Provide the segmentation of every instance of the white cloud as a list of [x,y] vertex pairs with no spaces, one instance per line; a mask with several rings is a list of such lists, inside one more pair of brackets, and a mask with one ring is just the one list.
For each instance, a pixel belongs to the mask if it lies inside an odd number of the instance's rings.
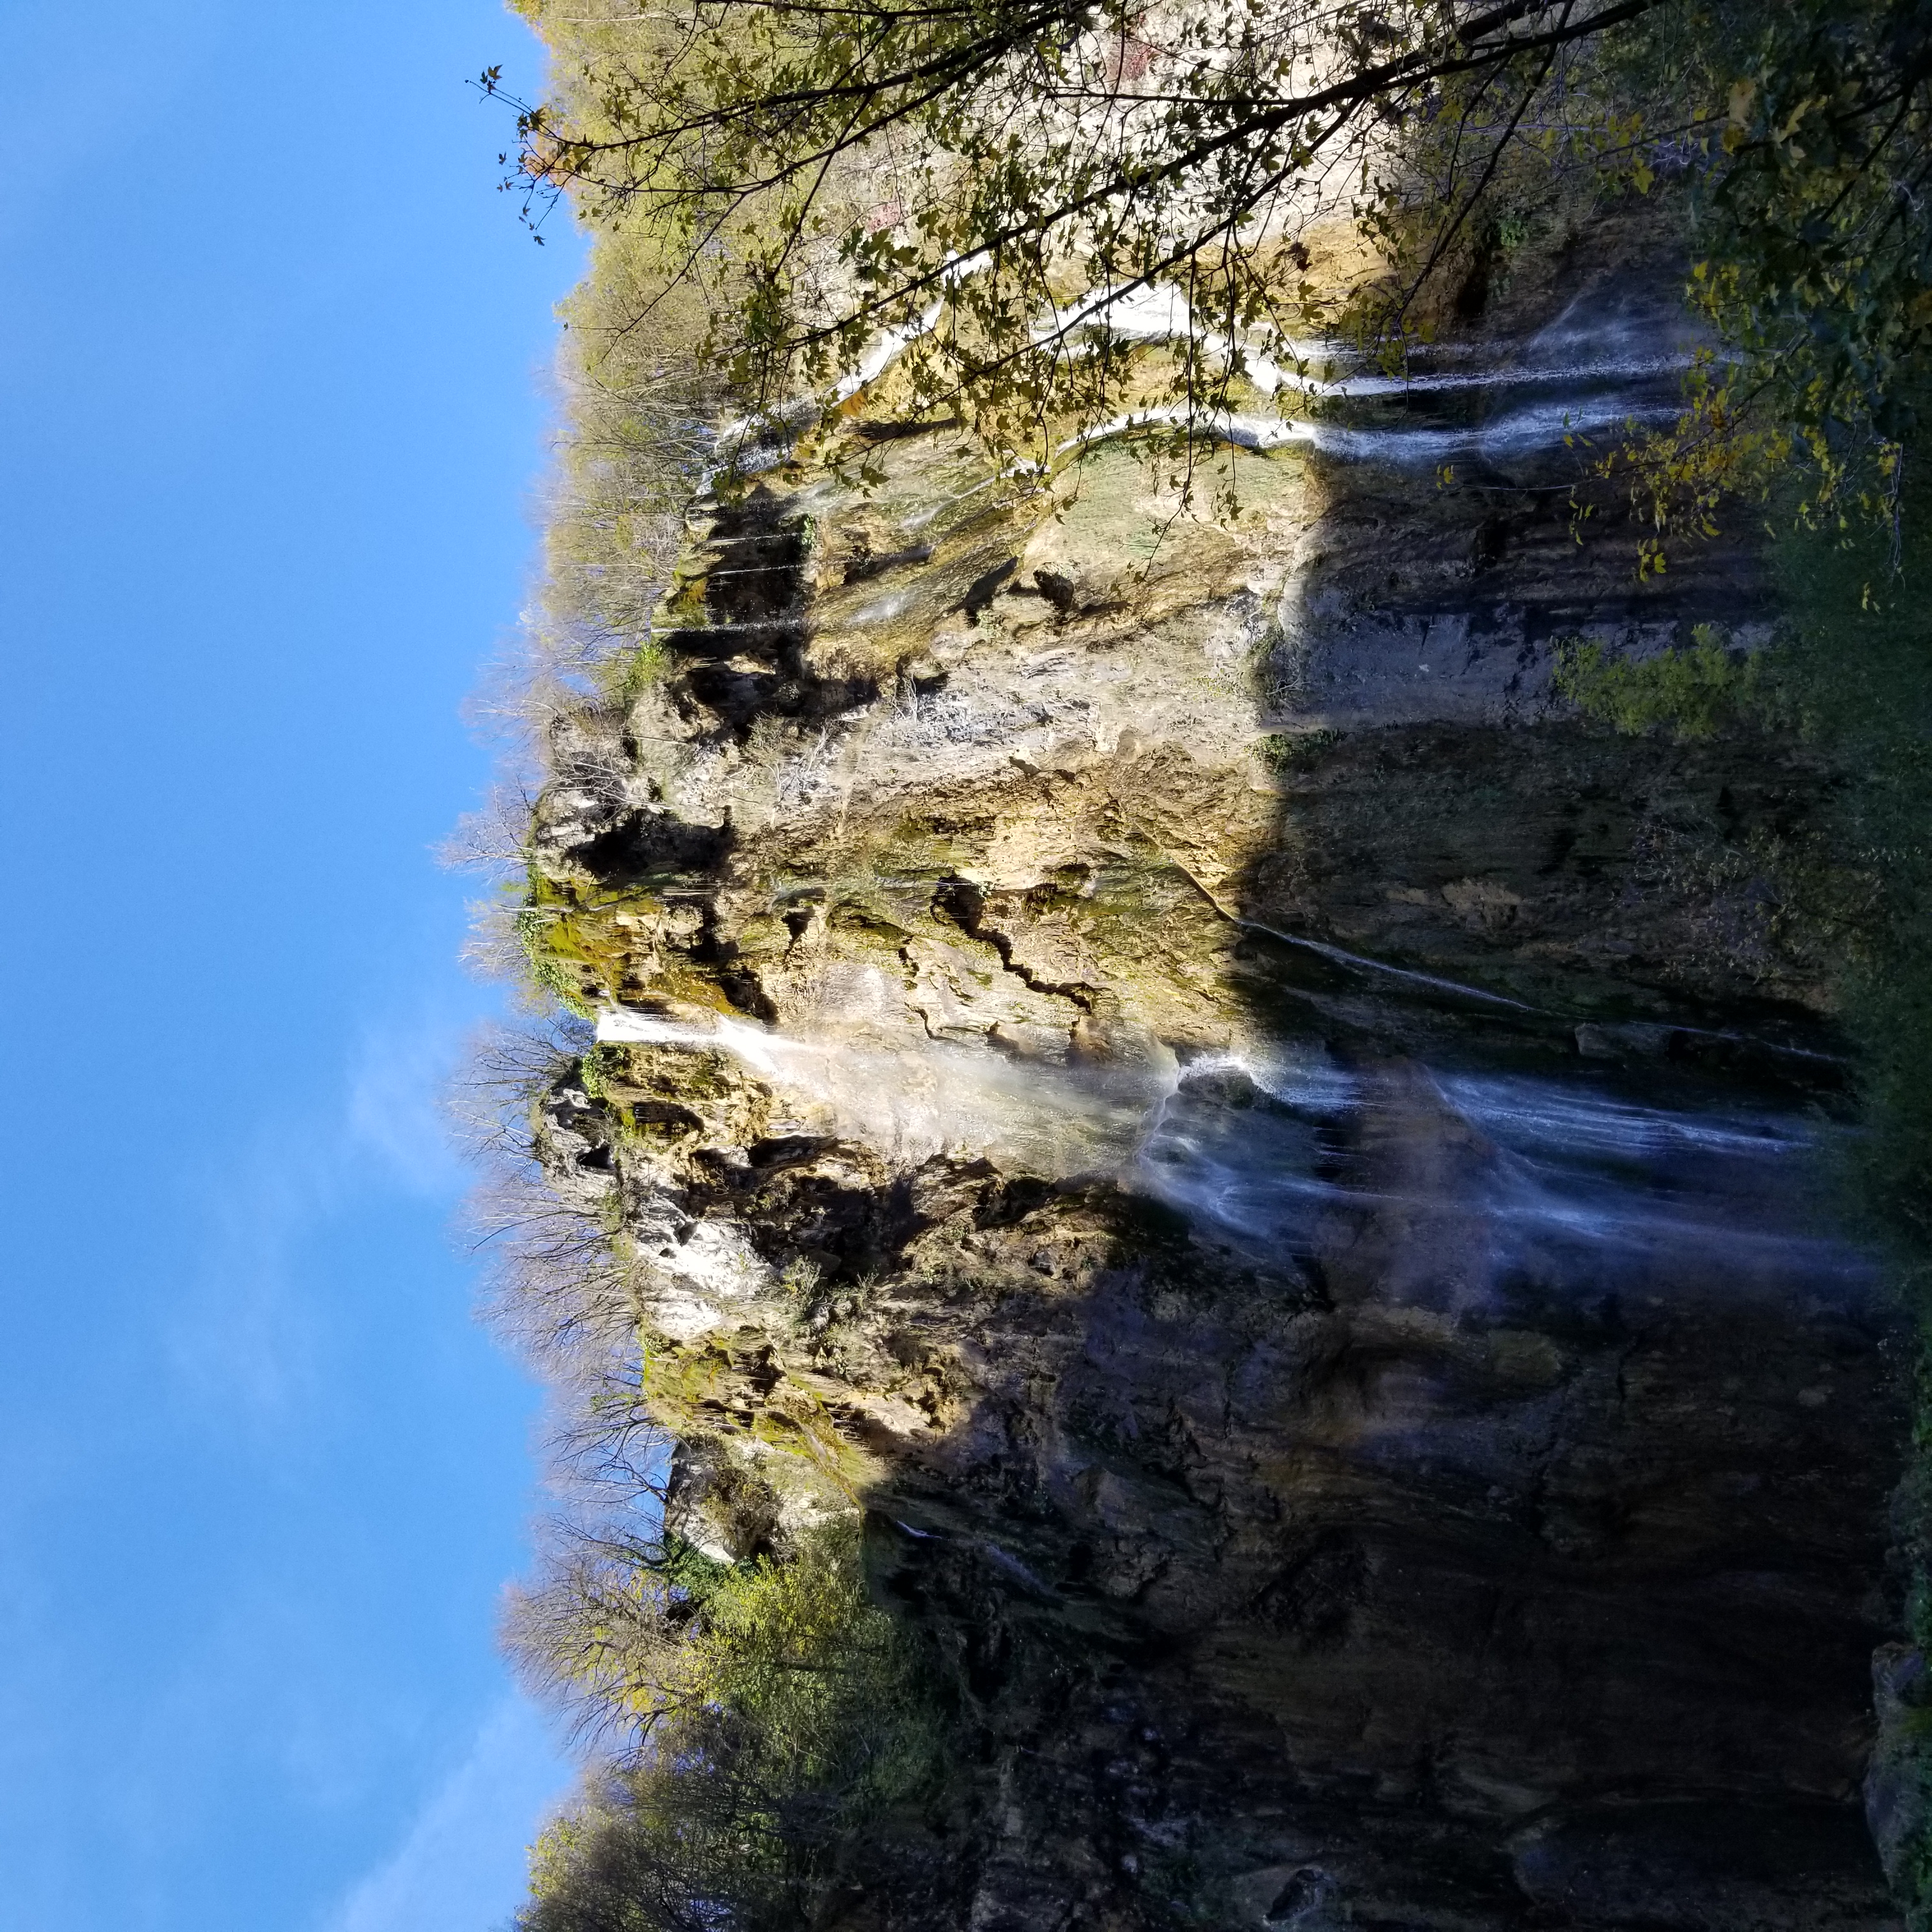
[[343,1192],[343,1161],[334,1136],[262,1126],[207,1189],[208,1234],[196,1277],[169,1322],[168,1346],[178,1382],[207,1414],[236,1417],[263,1426],[284,1424],[300,1400],[312,1394],[316,1334],[316,1312],[295,1292],[292,1264],[302,1239],[334,1204]]
[[454,1150],[440,1100],[474,1022],[473,1012],[419,1017],[414,1024],[386,1023],[365,1030],[350,1074],[346,1124],[352,1145],[377,1160],[392,1182],[411,1194],[434,1198],[460,1192],[469,1177]]
[[199,1275],[171,1322],[170,1351],[178,1377],[206,1413],[283,1430],[298,1406],[315,1398],[315,1359],[322,1311],[305,1302],[294,1281],[302,1247],[325,1220],[384,1195],[453,1203],[470,1178],[454,1150],[439,1098],[463,1050],[475,1013],[452,1010],[365,1024],[335,1102],[302,1119],[262,1121],[206,1188],[208,1235]]
[[399,1849],[357,1883],[324,1922],[325,1932],[483,1932],[506,1922],[524,1898],[527,1846],[568,1786],[571,1775],[537,1709],[526,1698],[511,1693],[492,1710],[478,1730],[466,1758],[428,1799]]

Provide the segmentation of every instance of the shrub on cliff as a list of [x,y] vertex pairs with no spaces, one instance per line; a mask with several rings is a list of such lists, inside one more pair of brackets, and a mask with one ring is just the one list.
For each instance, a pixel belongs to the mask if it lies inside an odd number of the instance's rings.
[[1649,658],[1634,662],[1607,651],[1601,642],[1573,639],[1559,644],[1554,679],[1556,688],[1587,712],[1629,734],[1665,728],[1682,740],[1706,740],[1740,716],[1748,716],[1762,693],[1763,669],[1760,659],[1730,647],[1717,626],[1698,625],[1688,644],[1670,647]]
[[[716,1562],[675,1540],[588,1601],[576,1585],[523,1627],[525,1660],[552,1682],[594,1650],[592,1691],[632,1746],[592,1780],[582,1802],[550,1828],[533,1851],[532,1898],[519,1922],[523,1932],[712,1932],[722,1925],[770,1930],[807,1926],[828,1892],[866,1872],[872,1828],[930,1786],[938,1766],[943,1730],[916,1640],[866,1599],[854,1530],[845,1526],[819,1532],[787,1562]],[[624,1657],[626,1618],[611,1612],[627,1587],[638,1612],[628,1618],[633,1654]],[[568,1632],[580,1648],[560,1660],[555,1640]]]

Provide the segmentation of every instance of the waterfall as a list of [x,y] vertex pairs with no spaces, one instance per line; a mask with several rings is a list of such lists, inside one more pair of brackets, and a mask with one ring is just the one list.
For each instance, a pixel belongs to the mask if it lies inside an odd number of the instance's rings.
[[1136,1156],[1132,1182],[1208,1228],[1320,1264],[1370,1240],[1407,1248],[1399,1272],[1440,1268],[1459,1308],[1535,1288],[1583,1299],[1640,1285],[1654,1292],[1815,1294],[1869,1286],[1870,1267],[1850,1244],[1827,1233],[1822,1169],[1825,1129],[1804,1116],[1748,1108],[1714,1090],[1701,1106],[1659,1107],[1582,1072],[1574,1078],[1431,1070],[1411,1061],[1353,1071],[1323,1059],[1219,1054],[1192,1064],[1160,1104]]
[[600,1042],[646,1044],[729,1053],[771,1086],[787,1110],[786,1124],[794,1132],[826,1132],[858,1140],[908,1167],[938,1156],[970,1158],[992,1153],[1054,1178],[1116,1170],[1142,1138],[1148,1113],[1172,1084],[1172,1070],[1164,1064],[1123,1067],[1014,1058],[993,1048],[940,1039],[894,1044],[858,1034],[803,1041],[724,1016],[706,1025],[618,1010],[599,1015],[596,1035]]
[[[862,489],[800,462],[694,526],[686,631],[666,635],[664,680],[632,706],[628,815],[544,858],[596,939],[563,962],[637,998],[596,1024],[610,1054],[560,1095],[587,1134],[546,1133],[546,1155],[601,1216],[621,1214],[646,1360],[695,1473],[680,1509],[727,1554],[773,1548],[861,1504],[876,1580],[947,1641],[1037,1626],[1073,1652],[1104,1638],[1114,1676],[1051,1708],[1000,1678],[1039,1852],[1072,1759],[1100,1764],[1101,1718],[1172,1750],[1203,1844],[1242,1871],[1249,1923],[1300,1922],[1331,1870],[1377,1874],[1394,1843],[1422,1875],[1356,1888],[1370,1915],[1436,1911],[1442,1871],[1498,1874],[1497,1927],[1569,1894],[1517,1884],[1557,1831],[1576,1834],[1574,1870],[1607,1869],[1593,1831],[1638,1833],[1602,1922],[1634,1923],[1672,1888],[1680,1821],[1714,1794],[1777,1830],[1856,1784],[1881,1568],[1894,1352],[1883,1285],[1832,1202],[1845,1084],[1807,956],[1786,952],[1754,874],[1759,831],[1799,824],[1822,783],[1796,761],[1760,771],[1752,745],[1619,740],[1582,725],[1551,680],[1558,639],[1588,634],[1635,660],[1708,619],[1739,641],[1765,607],[1742,547],[1712,547],[1660,584],[1574,553],[1564,439],[1670,416],[1694,341],[1606,275],[1550,327],[1416,351],[1399,376],[1322,343],[1250,354],[1227,415],[1144,407],[1084,436],[1180,428],[1338,460],[1242,464],[1243,500],[1180,514],[1166,466],[1118,449],[1055,495],[1006,489],[962,431],[898,424],[857,394],[929,321],[878,340],[844,398],[877,478]],[[1175,296],[1143,292],[1072,318],[1138,342],[1200,333]],[[1114,1843],[1106,1796],[1070,1836],[1079,1856]],[[1722,1887],[1736,1832],[1706,1831]],[[1469,458],[1456,490],[1414,471]]]
[[1675,1108],[1636,1098],[1586,1067],[1572,1078],[1432,1067],[1408,1060],[1354,1070],[1308,1044],[1284,1040],[1196,1057],[1185,1068],[1059,1064],[946,1040],[894,1045],[862,1037],[798,1040],[728,1016],[702,1024],[617,1010],[599,1017],[598,1040],[725,1052],[772,1087],[786,1111],[783,1126],[856,1139],[899,1164],[996,1154],[1004,1163],[1054,1178],[1106,1173],[1177,1209],[1202,1229],[1312,1261],[1402,1222],[1408,1243],[1454,1250],[1466,1304],[1478,1250],[1483,1294],[1528,1278],[1563,1282],[1575,1294],[1607,1292],[1618,1278],[1688,1281],[1699,1291],[1778,1286],[1784,1292],[1867,1280],[1866,1264],[1847,1244],[1819,1232],[1822,1129],[1803,1115],[1744,1107],[1717,1090]]
[[[1396,406],[1414,420],[1376,422],[1173,405],[1144,405],[1083,430],[1056,447],[1055,460],[1120,436],[1183,428],[1258,453],[1300,445],[1340,459],[1419,469],[1472,459],[1504,463],[1635,427],[1672,421],[1682,410],[1677,381],[1692,364],[1697,345],[1678,316],[1634,304],[1606,314],[1577,303],[1524,341],[1491,344],[1487,366],[1467,367],[1463,351],[1416,346],[1400,374],[1367,365],[1318,376],[1309,370],[1360,360],[1346,344],[1326,340],[1282,344],[1288,364],[1258,346],[1203,328],[1180,291],[1163,286],[1092,296],[1068,314],[1041,318],[1037,339],[1093,333],[1143,344],[1190,340],[1210,361],[1240,362],[1246,382],[1266,399],[1296,395],[1312,403]],[[719,430],[718,444],[745,474],[772,466],[824,404],[800,397],[755,418],[737,418]],[[830,403],[844,403],[862,394],[938,326],[946,304],[944,297],[904,323],[882,331],[829,394]],[[980,264],[976,259],[949,266],[944,282],[949,294]]]

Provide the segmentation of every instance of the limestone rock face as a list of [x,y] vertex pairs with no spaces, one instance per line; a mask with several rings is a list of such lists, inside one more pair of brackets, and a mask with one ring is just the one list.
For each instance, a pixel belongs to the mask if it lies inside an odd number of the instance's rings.
[[[555,970],[606,1018],[594,1063],[551,1096],[545,1156],[562,1185],[626,1229],[659,1406],[685,1437],[674,1503],[703,1546],[742,1555],[824,1510],[862,1507],[875,1583],[958,1660],[977,1741],[949,1835],[908,1838],[900,1882],[841,1893],[827,1923],[898,1932],[1192,1925],[1869,1932],[1895,1924],[1860,1801],[1873,1731],[1870,1655],[1892,1634],[1885,1517],[1904,1427],[1886,1312],[1870,1266],[1832,1234],[1820,1172],[1841,1108],[1817,958],[1767,881],[1772,845],[1804,837],[1830,779],[1794,744],[1622,739],[1579,719],[1550,682],[1561,640],[1583,634],[1640,652],[1714,620],[1748,643],[1766,616],[1748,554],[1716,547],[1640,586],[1622,553],[1574,544],[1552,454],[1477,410],[1462,484],[1442,491],[1399,439],[1220,459],[1184,503],[1162,460],[1103,445],[1049,492],[988,476],[956,430],[866,419],[694,514],[658,683],[623,718],[585,722],[620,752],[560,776],[538,810],[537,922]],[[1491,352],[1532,364],[1546,314]],[[868,492],[838,467],[862,448],[885,478]]]

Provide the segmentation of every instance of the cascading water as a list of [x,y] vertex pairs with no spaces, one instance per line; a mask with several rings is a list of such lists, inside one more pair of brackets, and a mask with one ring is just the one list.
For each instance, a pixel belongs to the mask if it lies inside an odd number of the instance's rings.
[[1262,1060],[1210,1055],[1188,1067],[1152,1121],[1134,1165],[1136,1183],[1208,1227],[1322,1267],[1380,1222],[1404,1252],[1390,1264],[1412,1293],[1461,1310],[1479,1304],[1506,1316],[1510,1302],[1554,1295],[1586,1300],[1621,1292],[1861,1297],[1873,1286],[1870,1267],[1852,1245],[1832,1236],[1821,1170],[1827,1127],[1798,1114],[1740,1108],[1736,1094],[1708,1093],[1702,1108],[1662,1108],[1610,1086],[1507,1072],[1432,1072],[1414,1064],[1344,1069],[1325,1059]]
[[[599,1017],[598,1040],[729,1052],[783,1096],[788,1130],[823,1130],[872,1147],[901,1165],[989,1155],[1053,1180],[1108,1174],[1174,1208],[1202,1227],[1327,1271],[1324,1264],[1378,1227],[1403,1250],[1390,1264],[1414,1294],[1462,1309],[1552,1294],[1586,1298],[1623,1292],[1863,1296],[1874,1286],[1870,1267],[1852,1246],[1828,1233],[1826,1143],[1838,1130],[1814,1116],[1743,1103],[1736,1090],[1678,1079],[1680,1105],[1662,1107],[1601,1072],[1557,1077],[1394,1060],[1346,1066],[1319,1047],[1285,1042],[1137,1066],[1058,1064],[941,1040],[890,1049],[856,1039],[797,1040],[729,1018],[698,1024],[620,1010]],[[1428,988],[1466,996],[1477,990],[1412,974]]]
[[725,1051],[770,1083],[784,1102],[790,1127],[827,1131],[867,1145],[908,1168],[940,1156],[970,1159],[992,1153],[1054,1178],[1114,1169],[1141,1138],[1150,1108],[1172,1078],[1160,1065],[1117,1067],[1022,1060],[982,1047],[938,1040],[893,1047],[854,1038],[794,1039],[729,1018],[698,1025],[624,1011],[600,1015],[596,1034],[600,1042],[652,1044]]
[[[1412,347],[1401,374],[1349,365],[1360,358],[1345,344],[1320,340],[1299,345],[1292,364],[1243,344],[1240,354],[1246,383],[1276,406],[1266,412],[1145,404],[1090,427],[1058,447],[1060,458],[1117,436],[1182,428],[1258,452],[1301,446],[1332,458],[1418,468],[1466,461],[1509,465],[1563,446],[1672,420],[1682,408],[1678,384],[1701,344],[1676,307],[1640,289],[1610,302],[1581,296],[1553,322],[1518,341],[1487,344],[1479,363],[1462,346]],[[1191,338],[1211,364],[1237,352],[1228,340],[1202,329],[1177,291],[1141,288],[1129,296],[1095,298],[1054,326],[1148,344]],[[747,475],[772,466],[818,406],[804,400],[785,405],[758,422],[735,422],[720,433],[720,446]],[[942,303],[901,328],[884,332],[832,394],[836,403],[858,397],[940,320]],[[1283,414],[1281,405],[1298,398],[1322,409],[1311,416]],[[1367,404],[1354,412],[1335,406]]]

